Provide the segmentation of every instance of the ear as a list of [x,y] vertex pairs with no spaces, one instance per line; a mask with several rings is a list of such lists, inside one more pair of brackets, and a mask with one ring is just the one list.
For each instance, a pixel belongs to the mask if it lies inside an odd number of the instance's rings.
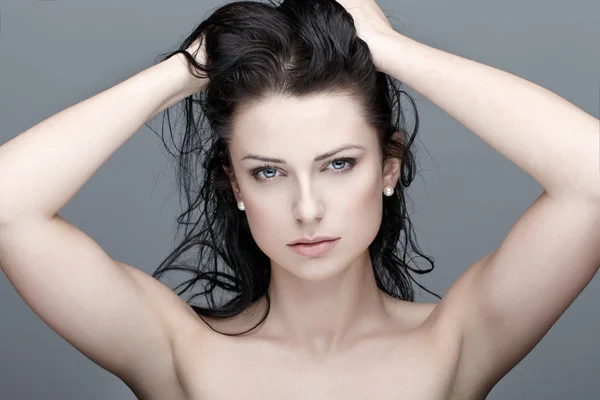
[[223,166],[223,168],[230,181],[230,182],[232,189],[236,202],[239,202],[241,199],[240,191],[238,183],[232,168],[230,167]]
[[[397,157],[389,156],[384,160],[383,171],[383,182],[384,186],[390,186],[394,188],[398,182],[400,173],[401,165],[401,159]],[[392,136],[392,142],[396,142],[396,148],[398,143],[402,143],[403,139],[400,132],[395,132]]]
[[393,188],[395,188],[398,182],[400,173],[401,164],[401,160],[396,157],[389,157],[384,161],[383,172],[383,186],[390,186]]

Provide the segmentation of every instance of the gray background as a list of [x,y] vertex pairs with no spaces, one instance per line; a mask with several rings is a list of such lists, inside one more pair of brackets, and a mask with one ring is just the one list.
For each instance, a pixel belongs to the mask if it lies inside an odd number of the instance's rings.
[[[0,0],[0,144],[5,142],[44,119],[111,86],[152,65],[157,55],[173,49],[220,1],[193,0],[151,1]],[[551,1],[483,1],[379,0],[380,6],[404,34],[427,44],[505,70],[552,90],[592,115],[598,117],[600,57],[598,51],[600,3],[595,0]],[[542,191],[534,180],[418,93],[414,93],[421,117],[419,151],[420,173],[411,190],[412,214],[421,248],[436,259],[436,269],[420,281],[432,290],[442,295],[469,265],[498,246],[514,222]],[[173,184],[173,171],[157,136],[145,127],[120,148],[63,209],[61,214],[97,241],[112,257],[150,272],[171,249],[178,206]],[[134,399],[132,392],[118,379],[91,362],[43,323],[18,295],[4,275],[0,274],[0,399]],[[599,281],[596,277],[536,348],[495,387],[488,399],[600,399],[600,381],[597,366],[600,362]],[[418,301],[435,301],[433,297],[423,292]]]

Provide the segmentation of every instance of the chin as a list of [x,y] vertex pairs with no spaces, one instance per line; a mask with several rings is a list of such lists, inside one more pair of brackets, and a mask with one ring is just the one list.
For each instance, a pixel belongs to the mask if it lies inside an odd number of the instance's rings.
[[349,266],[341,263],[332,262],[332,260],[323,261],[325,260],[309,260],[311,261],[300,262],[292,267],[285,267],[287,272],[301,279],[308,281],[322,281],[334,278],[344,271]]
[[307,281],[320,281],[334,278],[345,271],[355,262],[366,256],[368,259],[368,247],[365,246],[364,250],[357,254],[352,253],[344,246],[338,246],[343,243],[341,240],[337,247],[331,252],[324,256],[309,258],[293,253],[287,255],[281,258],[285,260],[282,264],[272,260],[272,268],[279,268],[285,270],[285,272]]

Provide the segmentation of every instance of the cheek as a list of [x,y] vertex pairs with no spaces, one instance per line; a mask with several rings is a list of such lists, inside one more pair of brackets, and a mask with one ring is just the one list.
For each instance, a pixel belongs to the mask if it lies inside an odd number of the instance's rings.
[[360,180],[360,184],[357,183],[349,192],[349,196],[345,196],[348,202],[347,206],[342,215],[346,225],[346,229],[354,235],[353,242],[357,248],[362,248],[368,246],[375,237],[379,229],[381,222],[383,201],[382,196],[381,179],[375,171],[371,175]]
[[374,217],[377,221],[370,222],[379,224],[379,219],[381,215],[382,201],[382,190],[380,190],[380,185],[375,177],[374,179],[369,179],[368,184],[366,184],[356,191],[354,196],[353,213],[356,217],[362,220],[373,220]]
[[283,211],[280,201],[277,200],[275,196],[256,196],[256,198],[249,198],[245,199],[246,207],[246,215],[252,235],[258,245],[265,251],[265,248],[274,237],[277,237],[276,233],[282,231],[281,223],[286,220],[286,216],[282,215]]
[[350,208],[347,212],[356,213],[357,218],[366,213],[371,213],[381,207],[381,198],[380,196],[382,192],[381,188],[382,182],[381,171],[379,171],[377,165],[373,163],[366,168],[366,166],[345,183],[346,187],[342,190],[348,194],[344,196]]

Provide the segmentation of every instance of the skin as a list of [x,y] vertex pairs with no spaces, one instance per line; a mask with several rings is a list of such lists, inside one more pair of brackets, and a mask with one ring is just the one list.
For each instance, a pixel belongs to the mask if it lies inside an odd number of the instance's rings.
[[[267,329],[303,351],[320,356],[334,351],[366,329],[374,329],[389,322],[390,316],[384,305],[384,294],[377,288],[367,248],[375,237],[381,224],[383,188],[388,185],[394,187],[398,180],[400,159],[390,157],[383,166],[376,133],[366,122],[354,100],[349,95],[329,93],[301,99],[274,97],[247,108],[236,117],[230,148],[235,177],[232,181],[237,201],[243,201],[252,234],[259,247],[271,259],[272,275],[270,289],[272,303]],[[316,235],[342,238],[329,253],[319,257],[307,257],[294,252],[286,245],[296,239]],[[312,161],[315,157],[346,145],[356,145],[362,148],[347,149],[318,162]],[[249,155],[281,159],[287,164],[265,162],[254,159],[243,159]]]
[[[293,353],[256,338],[231,339],[208,330],[189,306],[171,290],[139,269],[110,258],[91,238],[57,214],[102,164],[150,118],[204,86],[206,81],[190,77],[182,57],[171,58],[45,120],[0,146],[0,193],[11,195],[0,196],[0,267],[21,297],[51,328],[98,365],[122,379],[141,399],[238,398],[334,399],[394,398],[427,399],[480,399],[537,344],[594,277],[600,264],[600,176],[598,172],[598,120],[550,91],[503,71],[421,44],[394,32],[373,0],[340,0],[353,16],[362,39],[368,43],[376,67],[412,87],[534,178],[544,191],[519,218],[499,246],[466,269],[435,307],[420,307],[417,302],[398,309],[397,318],[408,329],[387,339],[379,338],[334,355],[355,337],[381,324],[381,331],[392,332],[384,311],[377,299],[363,252],[378,221],[373,214],[369,220],[355,211],[378,213],[379,206],[362,207],[367,199],[376,199],[385,184],[374,168],[380,162],[365,156],[356,170],[337,176],[310,162],[314,156],[351,139],[364,141],[365,155],[373,155],[372,138],[357,119],[345,132],[340,129],[352,113],[339,111],[344,98],[306,99],[302,102],[271,99],[240,118],[252,117],[263,122],[266,110],[281,112],[288,120],[277,118],[256,138],[260,129],[234,136],[235,167],[240,199],[244,200],[257,242],[273,258],[275,306],[268,332],[272,338],[285,338],[296,347]],[[312,264],[285,252],[285,244],[303,234],[341,235],[339,246],[326,259]],[[262,186],[248,178],[243,150],[286,159],[290,164],[279,168],[288,174],[274,183]],[[302,350],[326,356],[328,362],[305,364]],[[315,104],[327,107],[339,120],[325,119]],[[296,110],[316,124],[310,125],[289,112],[295,102]],[[364,231],[339,216],[366,223]],[[328,134],[302,141],[300,135],[316,135],[326,130]],[[287,128],[292,146],[281,146]],[[343,196],[332,196],[331,186],[343,189]],[[358,307],[349,293],[364,301]],[[351,179],[364,184],[346,187]],[[262,130],[256,121],[245,121]],[[268,190],[274,197],[260,196]]]

